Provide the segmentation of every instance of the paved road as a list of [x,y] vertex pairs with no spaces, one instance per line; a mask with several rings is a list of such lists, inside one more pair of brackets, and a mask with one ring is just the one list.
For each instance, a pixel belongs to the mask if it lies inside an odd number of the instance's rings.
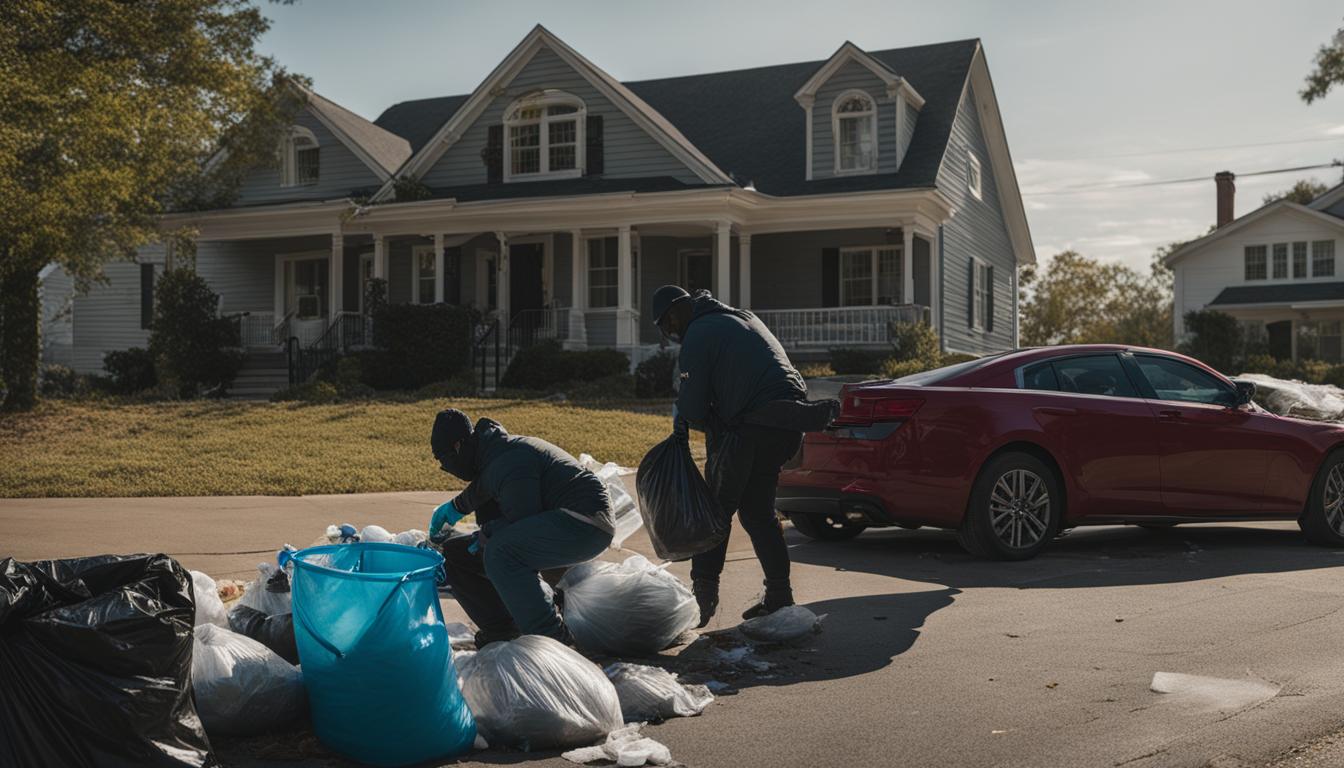
[[[847,544],[817,544],[790,532],[798,600],[827,615],[825,630],[800,649],[762,655],[773,668],[736,677],[737,694],[721,697],[703,716],[650,727],[645,732],[669,745],[675,759],[691,766],[872,765],[917,766],[1187,766],[1338,765],[1344,753],[1334,732],[1344,717],[1344,581],[1344,553],[1308,547],[1291,525],[1221,526],[1182,527],[1162,534],[1118,527],[1075,531],[1035,561],[1002,565],[971,560],[941,531],[870,532]],[[0,554],[28,559],[109,551],[165,550],[214,575],[242,577],[280,542],[309,543],[331,522],[377,523],[393,530],[423,525],[436,493],[302,498],[0,501]],[[222,742],[219,749],[230,765],[340,765],[307,735],[270,742]],[[743,534],[735,533],[719,630],[752,601],[761,578]],[[552,754],[488,751],[466,764],[568,765]],[[1193,691],[1158,695],[1149,687],[1158,672],[1216,678],[1193,681]],[[685,662],[676,648],[663,661],[674,669]],[[451,600],[444,605],[451,619],[461,615]],[[646,551],[648,543],[638,536],[631,546]]]

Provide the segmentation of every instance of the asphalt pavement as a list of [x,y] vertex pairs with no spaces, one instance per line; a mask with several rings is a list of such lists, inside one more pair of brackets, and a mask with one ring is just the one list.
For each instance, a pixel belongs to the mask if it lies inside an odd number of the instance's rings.
[[[962,553],[948,533],[930,530],[869,531],[854,541],[823,545],[789,531],[797,599],[825,617],[824,630],[793,649],[756,649],[768,669],[718,669],[696,664],[697,648],[672,648],[659,661],[671,668],[719,675],[732,687],[701,715],[646,727],[644,732],[668,745],[675,761],[691,766],[877,765],[932,766],[1320,766],[1344,764],[1344,740],[1335,734],[1344,718],[1344,581],[1344,553],[1308,546],[1292,524],[1182,526],[1164,533],[1117,527],[1074,530],[1034,560],[1021,563],[982,563]],[[0,555],[31,559],[111,552],[164,551],[218,578],[245,578],[281,544],[309,545],[332,523],[379,524],[393,531],[424,526],[440,493],[326,497],[86,500],[0,500]],[[217,741],[226,765],[343,766],[305,731],[267,739]],[[719,646],[734,644],[731,628],[759,591],[761,574],[743,532],[733,538],[720,615],[709,628]],[[553,753],[490,750],[453,765],[569,765]],[[638,533],[626,546],[650,555],[647,539]],[[449,621],[464,618],[453,600],[443,603]],[[687,564],[674,564],[671,571],[686,578]],[[1151,691],[1157,672],[1162,686],[1172,693]]]

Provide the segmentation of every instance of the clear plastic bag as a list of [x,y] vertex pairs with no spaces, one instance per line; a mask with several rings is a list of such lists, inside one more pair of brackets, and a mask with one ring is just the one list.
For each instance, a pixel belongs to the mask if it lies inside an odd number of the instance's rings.
[[382,527],[377,525],[364,526],[357,537],[360,542],[371,543],[386,543],[394,541],[393,533]]
[[562,759],[579,764],[602,761],[614,761],[617,766],[632,768],[646,765],[663,766],[672,764],[670,752],[665,745],[640,733],[641,724],[637,723],[612,731],[604,744],[569,751],[562,754]]
[[675,675],[663,668],[622,662],[607,665],[605,672],[616,689],[624,718],[628,722],[659,721],[674,717],[689,717],[701,714],[715,698],[705,685],[684,685],[678,682]]
[[210,624],[225,628],[229,627],[228,614],[218,593],[218,587],[215,581],[208,575],[198,571],[190,571],[193,583],[193,591],[195,603],[195,625]]
[[211,624],[203,624],[195,629],[192,668],[192,684],[198,713],[208,733],[253,734],[275,729],[296,719],[306,706],[301,674],[297,668],[255,640]]
[[288,661],[298,663],[298,653],[293,629],[292,608],[289,573],[273,563],[260,563],[258,567],[259,577],[247,585],[242,597],[237,600],[228,614],[227,627],[233,631],[259,642]]
[[620,704],[614,687],[600,668],[572,649],[546,636],[526,635],[512,641],[491,643],[473,655],[457,654],[456,661],[463,694],[475,718],[478,730],[491,744],[508,744],[527,750],[589,745],[622,726]]
[[248,584],[242,597],[238,600],[237,605],[250,608],[268,616],[292,612],[292,604],[288,573],[274,563],[261,563],[257,566],[259,577]]
[[819,631],[821,622],[826,615],[819,616],[804,606],[793,605],[778,610],[772,613],[743,622],[739,627],[743,634],[752,639],[763,642],[785,643],[798,639],[811,632]]
[[686,559],[714,548],[728,536],[732,520],[723,511],[695,464],[690,452],[688,433],[679,429],[649,451],[641,462],[637,473],[637,489],[640,509],[654,549],[660,558],[673,561]]
[[698,624],[699,610],[693,594],[676,576],[653,564],[641,555],[633,555],[620,564],[605,562],[590,562],[571,568],[559,582],[559,588],[564,591],[563,612],[565,623],[581,648],[592,653],[645,655],[658,652],[669,646],[684,632]]
[[638,504],[626,484],[625,478],[635,475],[635,470],[620,466],[613,462],[600,464],[591,456],[585,453],[580,455],[579,462],[582,467],[592,472],[602,481],[608,492],[614,519],[614,532],[610,549],[620,549],[626,539],[641,527],[643,523]]

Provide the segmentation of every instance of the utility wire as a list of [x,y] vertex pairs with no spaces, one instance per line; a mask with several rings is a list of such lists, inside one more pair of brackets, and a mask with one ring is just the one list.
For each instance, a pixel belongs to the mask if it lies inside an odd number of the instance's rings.
[[1112,154],[1090,155],[1083,155],[1049,158],[1058,161],[1072,161],[1128,158],[1225,150],[1329,142],[1344,143],[1344,135],[1283,140],[1207,146]]
[[[1048,195],[1071,194],[1080,192],[1149,187],[1211,181],[1212,175],[1205,175],[1196,177],[1178,178],[1125,183],[1098,183],[1077,185],[1055,189],[1023,193],[1023,197]],[[1245,178],[1322,169],[1341,166],[1340,160],[1331,162],[1302,166],[1265,170],[1236,174],[1238,178]]]

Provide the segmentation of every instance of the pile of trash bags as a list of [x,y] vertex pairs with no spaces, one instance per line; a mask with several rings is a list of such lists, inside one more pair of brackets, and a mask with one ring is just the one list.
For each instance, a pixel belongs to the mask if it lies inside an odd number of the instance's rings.
[[601,465],[591,456],[585,453],[580,455],[579,462],[582,467],[594,473],[603,483],[608,493],[613,513],[614,523],[614,533],[610,548],[619,550],[626,539],[641,527],[643,523],[638,504],[626,484],[625,479],[635,475],[635,470],[619,466],[612,461]]
[[563,611],[565,623],[581,648],[590,654],[645,655],[656,653],[673,644],[678,637],[698,623],[699,611],[693,593],[664,566],[656,566],[641,555],[633,555],[620,564],[601,561],[594,561],[571,567],[557,585],[564,592]]
[[615,687],[625,722],[660,721],[675,717],[690,717],[700,715],[715,699],[708,687],[703,685],[683,685],[674,674],[662,668],[616,661],[603,670]]
[[228,628],[239,634],[256,640],[290,663],[298,664],[299,658],[294,636],[290,579],[289,572],[273,563],[262,563],[258,565],[259,576],[247,586],[242,596],[228,614]]
[[731,518],[724,513],[690,454],[688,431],[678,428],[673,434],[650,450],[640,463],[637,478],[639,504],[654,550],[661,559],[671,561],[684,560],[714,548],[727,537],[731,528]]
[[192,682],[198,713],[208,733],[255,734],[285,726],[296,720],[306,710],[302,676],[297,668],[257,641],[211,623],[196,626],[192,664]]

